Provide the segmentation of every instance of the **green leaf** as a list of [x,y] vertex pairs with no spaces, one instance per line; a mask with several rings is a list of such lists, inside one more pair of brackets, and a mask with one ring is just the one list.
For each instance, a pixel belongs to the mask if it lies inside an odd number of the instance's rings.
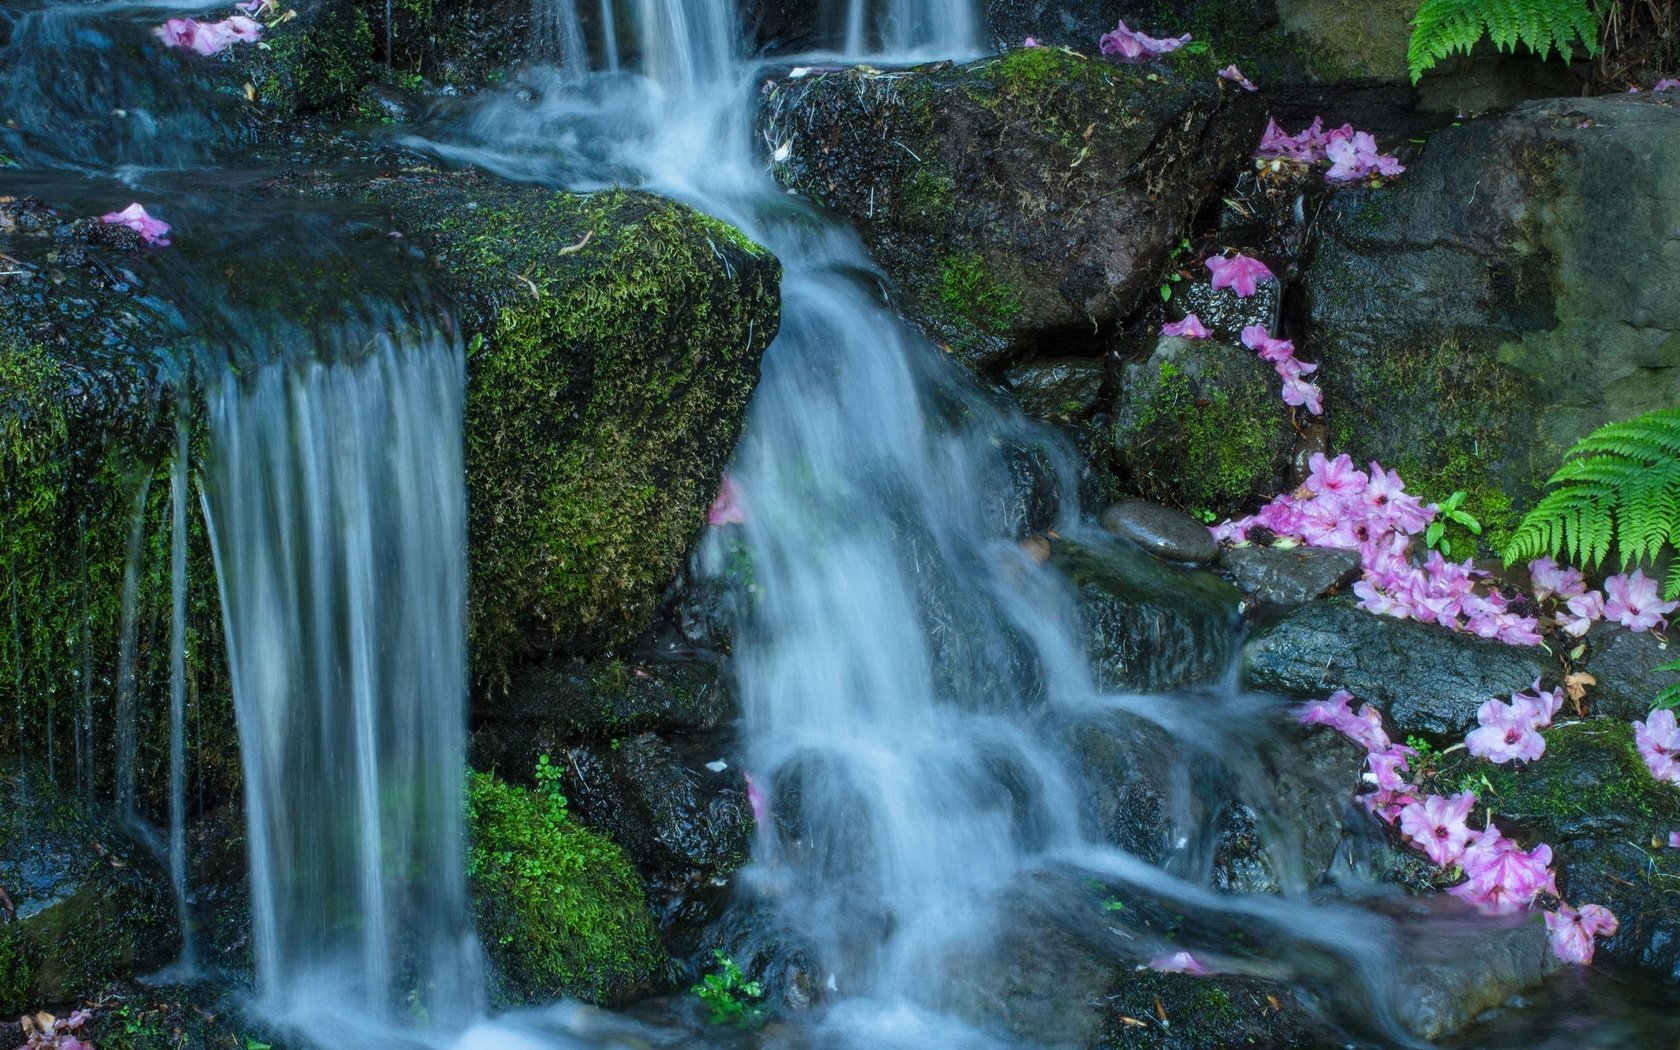
[[1425,536],[1426,547],[1434,548],[1441,542],[1444,532],[1444,524],[1438,520],[1427,525]]

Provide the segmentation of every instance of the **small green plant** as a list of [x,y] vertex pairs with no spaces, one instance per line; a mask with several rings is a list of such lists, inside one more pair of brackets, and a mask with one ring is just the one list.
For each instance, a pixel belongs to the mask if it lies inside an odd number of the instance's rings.
[[[1666,548],[1680,551],[1680,409],[1659,409],[1628,420],[1609,424],[1590,433],[1567,451],[1563,463],[1547,482],[1551,490],[1524,516],[1503,554],[1507,564],[1548,555],[1588,570],[1601,566],[1614,544],[1624,570],[1653,560]],[[1665,598],[1680,598],[1680,560],[1677,556],[1666,577]]]
[[562,791],[561,784],[563,774],[558,765],[553,763],[547,753],[540,755],[534,773],[538,795],[544,799],[550,819],[557,821],[565,820],[568,802]]
[[1482,527],[1477,518],[1461,508],[1467,493],[1463,490],[1456,490],[1439,503],[1436,517],[1425,529],[1425,543],[1428,548],[1440,551],[1443,557],[1451,557],[1452,544],[1446,533],[1446,525],[1450,523],[1459,525],[1478,537],[1482,532]]
[[[1664,687],[1657,695],[1653,703],[1653,707],[1670,709],[1680,707],[1680,680]],[[1680,659],[1657,666],[1654,670],[1658,672],[1680,673]]]
[[690,991],[708,1008],[710,1024],[732,1024],[738,1027],[752,1027],[762,1023],[768,1016],[768,1007],[763,1001],[763,989],[758,981],[749,980],[736,962],[722,950],[714,950],[713,956],[718,968],[715,972],[704,975],[699,983],[691,987]]
[[1187,279],[1190,275],[1184,266],[1184,260],[1192,248],[1189,238],[1183,238],[1171,251],[1162,280],[1158,290],[1161,299],[1166,302],[1171,299],[1175,285]]
[[1597,56],[1601,17],[1588,0],[1423,0],[1412,23],[1413,29],[1408,48],[1408,63],[1413,84],[1442,58],[1454,53],[1468,53],[1486,35],[1503,51],[1511,51],[1520,43],[1544,59],[1554,52],[1567,58],[1578,40],[1589,55]]

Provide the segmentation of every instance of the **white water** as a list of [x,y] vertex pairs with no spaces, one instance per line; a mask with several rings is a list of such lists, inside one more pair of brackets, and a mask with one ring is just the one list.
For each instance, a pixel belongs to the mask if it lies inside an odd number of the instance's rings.
[[480,977],[465,902],[462,760],[465,728],[465,548],[461,349],[440,336],[398,341],[385,332],[350,332],[336,345],[241,376],[227,375],[208,391],[211,454],[205,469],[205,507],[220,582],[245,780],[258,986],[265,1010],[349,1040],[357,1025],[459,1028],[480,1009]]

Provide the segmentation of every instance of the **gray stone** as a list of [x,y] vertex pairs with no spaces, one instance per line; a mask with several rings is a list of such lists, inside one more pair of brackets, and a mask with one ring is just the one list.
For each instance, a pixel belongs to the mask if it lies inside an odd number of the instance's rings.
[[1051,564],[1071,579],[1076,586],[1095,686],[1103,690],[1164,691],[1217,677],[1228,664],[1240,595],[1231,585],[1211,572],[1176,568],[1121,542],[1094,548],[1062,541],[1054,546]]
[[1289,548],[1249,545],[1221,548],[1217,561],[1241,589],[1263,603],[1288,606],[1298,605],[1318,597],[1333,589],[1348,586],[1360,577],[1360,562],[1357,552],[1304,546]]
[[[1680,106],[1660,95],[1616,95],[1529,102],[1499,116],[1438,131],[1405,174],[1379,188],[1340,189],[1327,200],[1300,277],[1306,355],[1317,362],[1335,448],[1398,469],[1410,488],[1434,497],[1464,488],[1484,525],[1511,526],[1507,496],[1519,509],[1537,493],[1568,445],[1601,424],[1673,404],[1680,377],[1680,249]],[[1590,368],[1581,357],[1582,346],[1592,346]]]
[[1144,500],[1133,499],[1110,505],[1101,513],[1100,522],[1105,529],[1137,545],[1150,553],[1167,560],[1200,564],[1212,561],[1218,550],[1217,544],[1207,528],[1184,512]]
[[1512,646],[1435,626],[1367,613],[1345,598],[1304,604],[1247,640],[1241,656],[1243,678],[1251,687],[1297,696],[1322,696],[1341,688],[1384,711],[1400,731],[1459,736],[1477,724],[1476,710],[1485,700],[1528,689],[1535,678],[1556,677],[1554,664],[1539,647]]
[[1102,360],[1086,358],[1048,358],[1017,365],[1005,371],[1004,380],[1028,415],[1039,419],[1064,421],[1084,415],[1096,405],[1107,375],[1107,369]]
[[1583,664],[1585,670],[1597,678],[1596,684],[1587,687],[1586,702],[1591,713],[1623,720],[1643,719],[1651,707],[1653,700],[1662,689],[1680,680],[1680,673],[1655,671],[1656,667],[1680,659],[1680,645],[1650,632],[1633,632],[1619,626],[1599,622],[1586,634],[1587,650]]
[[1544,979],[1562,965],[1551,950],[1541,915],[1529,915],[1520,922],[1503,929],[1479,923],[1450,938],[1450,945],[1432,945],[1444,958],[1416,961],[1403,969],[1401,998],[1407,1005],[1402,1019],[1417,1038],[1434,1041],[1462,1030],[1485,1011],[1494,1008]]

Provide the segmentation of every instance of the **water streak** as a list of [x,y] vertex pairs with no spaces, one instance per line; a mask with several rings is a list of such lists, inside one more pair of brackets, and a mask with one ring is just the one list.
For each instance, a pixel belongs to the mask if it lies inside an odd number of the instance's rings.
[[190,461],[191,420],[188,396],[179,392],[175,425],[177,442],[171,469],[171,658],[169,761],[169,826],[168,853],[170,877],[175,896],[182,943],[179,965],[189,973],[194,966],[194,941],[188,898],[186,839],[185,773],[187,566],[188,481]]
[[153,473],[149,469],[137,480],[126,550],[119,632],[118,690],[116,720],[115,790],[118,812],[125,821],[132,823],[137,819],[136,735],[138,672],[136,667],[139,625],[139,586],[143,568],[146,513]]

